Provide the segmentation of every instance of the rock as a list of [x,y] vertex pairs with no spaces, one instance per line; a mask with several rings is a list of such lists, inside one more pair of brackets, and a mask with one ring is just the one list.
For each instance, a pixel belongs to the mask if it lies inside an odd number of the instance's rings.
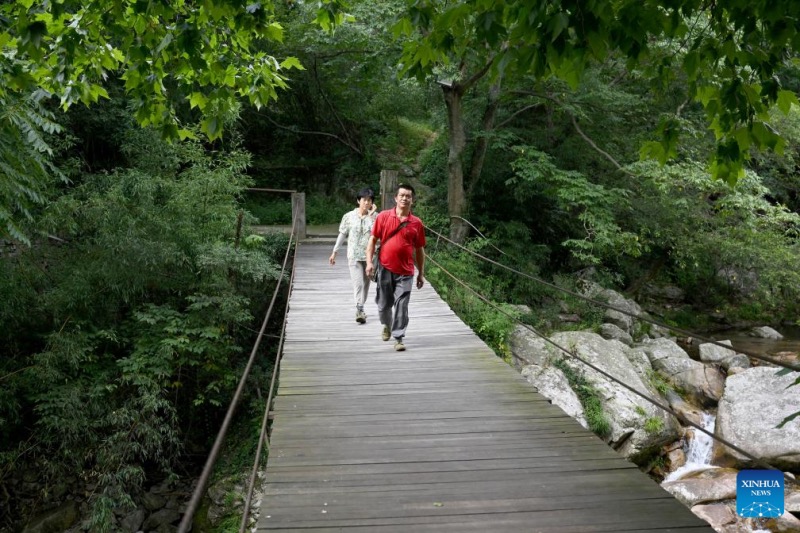
[[50,510],[32,520],[22,531],[22,533],[61,533],[69,528],[78,521],[79,517],[78,508],[76,502],[72,501],[68,501],[55,508]]
[[523,326],[517,325],[509,337],[508,342],[513,359],[515,368],[519,370],[530,365],[545,366],[548,355],[547,347],[549,343]]
[[150,515],[145,521],[142,527],[145,531],[159,530],[163,526],[170,526],[182,517],[178,511],[171,509],[162,509]]
[[790,513],[785,512],[782,516],[765,521],[764,528],[772,533],[796,533],[800,532],[800,519],[794,516]]
[[704,423],[703,411],[691,404],[685,401],[680,395],[671,390],[666,392],[666,398],[671,408],[677,413],[687,420],[697,425],[702,427]]
[[633,339],[629,333],[623,330],[614,324],[609,323],[605,323],[600,326],[600,335],[604,338],[609,340],[613,339],[618,340],[628,346],[633,346]]
[[[718,364],[723,368],[727,370],[733,367],[746,368],[750,366],[748,358],[742,354],[738,354],[734,351],[712,343],[702,343],[698,348],[700,360],[705,362]],[[716,341],[723,345],[731,346],[731,340]]]
[[702,504],[693,506],[691,509],[695,515],[709,523],[715,529],[725,525],[736,523],[737,519],[737,515],[728,505],[721,503],[715,503],[713,504]]
[[[607,441],[622,454],[633,461],[647,461],[649,454],[678,438],[679,426],[675,418],[641,397],[572,357],[566,357],[565,363],[582,375],[596,389],[604,411],[611,426]],[[639,375],[618,343],[606,340],[592,332],[561,332],[550,337],[553,342],[574,351],[577,356],[631,387],[646,394],[652,398],[660,398],[660,394]],[[553,357],[563,357],[563,355],[554,353]]]
[[526,305],[522,304],[507,304],[507,307],[511,310],[517,313],[521,316],[529,315],[532,312],[530,307]]
[[530,383],[537,387],[538,392],[550,400],[552,404],[560,408],[568,415],[580,423],[585,428],[589,428],[584,415],[584,410],[577,395],[571,388],[567,379],[559,369],[551,365],[545,366],[531,365],[524,368],[521,373]]
[[699,405],[712,406],[716,404],[723,392],[725,380],[723,375],[714,368],[691,359],[688,354],[673,341],[665,338],[650,340],[640,347],[648,357],[654,369],[664,374],[670,382],[683,391]]
[[627,346],[623,351],[628,359],[635,369],[639,376],[647,376],[653,372],[653,368],[647,355],[641,347],[637,347],[633,349],[627,349]]
[[141,501],[143,505],[147,510],[151,512],[156,511],[164,507],[166,503],[167,499],[159,494],[155,494],[151,492],[145,492],[141,497]]
[[121,528],[126,532],[135,533],[139,531],[144,521],[146,514],[144,509],[139,508],[126,515],[125,517],[121,519],[120,524]]
[[685,477],[675,481],[663,482],[661,486],[686,505],[692,507],[698,504],[736,498],[736,478],[738,471],[731,468],[714,468],[689,474]]
[[666,457],[671,471],[676,470],[686,464],[686,455],[681,446],[671,450],[667,452]]
[[[786,417],[800,410],[800,395],[796,387],[788,388],[800,375],[797,371],[778,377],[776,369],[768,367],[754,367],[728,377],[723,395],[719,403],[715,434],[778,468],[794,472],[800,471],[800,424],[797,419],[779,429],[775,427]],[[719,443],[714,444],[714,464],[760,468],[749,459]]]
[[783,335],[778,332],[774,329],[765,325],[760,327],[755,327],[750,330],[748,334],[751,336],[755,337],[768,339],[779,340],[783,339]]
[[[735,356],[736,352],[731,349],[724,348],[716,344],[710,343],[703,343],[698,346],[699,356],[701,361],[713,363],[720,363],[727,358]],[[731,340],[722,340],[717,342],[724,345],[732,346]]]

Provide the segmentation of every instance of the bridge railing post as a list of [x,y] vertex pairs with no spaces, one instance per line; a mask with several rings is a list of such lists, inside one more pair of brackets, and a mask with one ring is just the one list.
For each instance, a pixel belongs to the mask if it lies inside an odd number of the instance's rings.
[[297,222],[296,233],[298,239],[305,239],[307,236],[306,215],[305,206],[305,193],[301,192],[291,192],[292,202],[292,220]]
[[381,210],[391,209],[395,207],[394,192],[398,183],[398,171],[394,170],[382,170],[380,174],[380,184],[381,206]]

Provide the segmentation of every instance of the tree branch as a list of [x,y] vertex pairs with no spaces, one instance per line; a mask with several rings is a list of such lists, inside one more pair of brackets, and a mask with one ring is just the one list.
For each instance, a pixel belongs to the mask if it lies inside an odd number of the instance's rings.
[[533,108],[539,107],[544,104],[538,103],[537,104],[533,104],[526,106],[521,109],[516,111],[509,117],[498,124],[497,124],[496,128],[500,129],[512,121],[515,117],[524,112]]
[[584,133],[579,126],[575,117],[572,113],[569,113],[571,118],[572,123],[575,129],[582,138],[593,148],[599,153],[604,156],[619,170],[630,176],[635,177],[635,175],[624,168],[608,153],[596,145],[593,140]]
[[258,114],[265,118],[277,128],[293,132],[293,133],[301,135],[312,135],[327,136],[332,138],[343,144],[360,155],[364,155],[357,147],[352,145],[346,140],[335,134],[321,131],[308,131],[282,125],[273,120],[271,117],[262,112]]

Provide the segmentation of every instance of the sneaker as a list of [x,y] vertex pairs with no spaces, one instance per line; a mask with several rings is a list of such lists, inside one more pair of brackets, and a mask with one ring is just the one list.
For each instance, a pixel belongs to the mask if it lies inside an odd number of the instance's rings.
[[391,333],[389,327],[390,326],[384,325],[383,328],[382,332],[381,337],[383,341],[388,341],[391,337]]
[[395,351],[405,351],[406,348],[401,339],[398,339],[395,344],[394,347]]
[[366,316],[364,312],[362,311],[357,311],[355,321],[363,325],[366,321]]

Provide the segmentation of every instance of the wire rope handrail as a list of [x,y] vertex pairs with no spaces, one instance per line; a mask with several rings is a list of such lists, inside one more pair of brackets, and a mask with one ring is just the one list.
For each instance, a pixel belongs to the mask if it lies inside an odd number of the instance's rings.
[[[261,454],[265,444],[268,452],[270,444],[268,436],[268,420],[274,392],[285,339],[285,335],[290,298],[287,296],[284,312],[284,317],[274,365],[273,366],[269,389],[258,442],[251,473],[248,484],[239,532],[244,533],[246,529],[249,518],[251,503],[258,471]],[[293,267],[288,287],[289,295],[293,288],[295,270]],[[295,257],[298,243],[297,239],[295,239]]]
[[177,529],[178,533],[187,533],[191,528],[191,524],[215,464],[228,429],[232,421],[234,413],[241,398],[244,387],[271,315],[285,272],[293,242],[296,238],[295,233],[297,218],[295,217],[284,258],[282,268],[267,311],[255,341],[248,360],[217,436],[210,452],[186,510]]
[[770,470],[774,470],[782,472],[785,480],[790,483],[799,484],[797,480],[786,474],[780,469],[723,438],[717,436],[706,429],[688,419],[673,409],[652,398],[568,350],[556,342],[546,337],[535,328],[522,322],[510,313],[505,311],[450,272],[434,259],[428,255],[428,260],[435,265],[454,280],[492,308],[508,317],[515,322],[521,325],[566,354],[618,384],[657,407],[671,414],[684,424],[691,426],[717,441],[743,455],[758,465]]
[[[639,320],[709,343],[732,351],[732,346],[726,345],[718,341],[678,327],[665,324],[652,318],[640,315],[604,302],[598,301],[572,290],[564,288],[527,273],[501,263],[472,250],[452,240],[428,226],[424,227],[441,239],[483,260],[548,287],[601,307],[618,312]],[[800,364],[789,363],[761,354],[745,350],[737,349],[736,352],[790,370],[800,372]]]

